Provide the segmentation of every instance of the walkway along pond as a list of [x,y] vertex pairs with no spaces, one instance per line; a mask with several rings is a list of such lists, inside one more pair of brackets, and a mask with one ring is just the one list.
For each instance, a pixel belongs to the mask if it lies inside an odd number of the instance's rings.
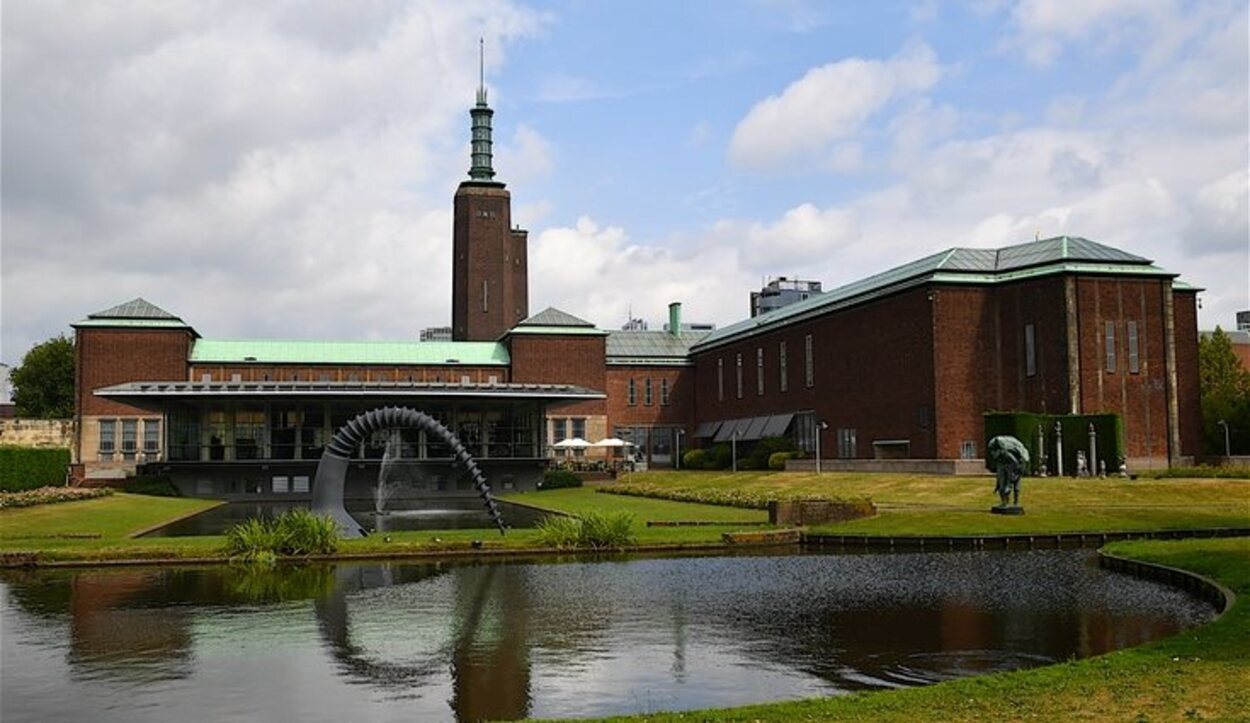
[[234,567],[2,570],[0,576],[4,671],[0,716],[5,721],[85,720],[110,721],[217,720],[463,720],[585,716],[722,706],[924,684],[979,673],[1043,665],[1139,644],[1206,622],[1216,613],[1213,605],[1174,588],[1103,569],[1092,550],[1060,550],[742,554],[734,556],[448,563],[318,564],[262,570]]

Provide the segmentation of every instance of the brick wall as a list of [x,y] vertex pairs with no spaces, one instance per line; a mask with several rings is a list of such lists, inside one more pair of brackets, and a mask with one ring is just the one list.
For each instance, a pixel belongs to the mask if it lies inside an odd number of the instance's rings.
[[185,380],[188,374],[187,359],[192,338],[189,332],[182,330],[143,330],[85,328],[77,330],[75,337],[76,375],[76,416],[97,415],[134,416],[142,415],[143,411],[134,407],[94,396],[91,392],[102,387],[131,382]]
[[[519,383],[550,383],[579,385],[597,391],[604,391],[606,387],[605,349],[606,337],[599,335],[518,335],[508,336],[512,381]],[[605,400],[589,400],[552,407],[551,415],[574,416],[605,415],[607,407]]]
[[[932,312],[926,289],[915,289],[801,322],[770,332],[696,354],[696,417],[701,422],[809,410],[831,425],[824,437],[824,455],[835,456],[837,428],[855,428],[858,458],[872,458],[874,440],[909,440],[911,457],[927,458],[936,454],[933,427],[934,384]],[[812,336],[814,384],[806,385],[805,339]],[[787,391],[781,391],[780,342],[786,342]],[[738,399],[736,385],[738,354],[743,360],[743,394]],[[759,394],[758,351],[763,350],[764,394]],[[718,364],[723,359],[725,396],[718,398]]]
[[1174,303],[1175,347],[1178,382],[1178,421],[1181,445],[1180,454],[1184,456],[1196,456],[1201,454],[1201,409],[1198,346],[1197,299],[1195,292],[1173,292]]
[[[606,381],[608,422],[611,427],[624,426],[680,426],[687,429],[691,427],[694,411],[694,366],[612,365],[607,368]],[[669,394],[668,405],[661,404],[661,390],[664,382],[668,384]],[[629,381],[634,379],[636,404],[629,405]],[[651,380],[652,392],[651,405],[646,403],[646,381]]]
[[510,193],[500,185],[464,183],[457,190],[454,200],[453,247],[453,338],[457,340],[494,340],[528,315],[527,290],[526,236],[523,232],[515,233],[511,227]]

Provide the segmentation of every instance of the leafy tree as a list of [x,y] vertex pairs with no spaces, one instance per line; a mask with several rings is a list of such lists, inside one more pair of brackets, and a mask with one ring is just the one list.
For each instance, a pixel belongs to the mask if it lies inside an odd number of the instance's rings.
[[1250,447],[1250,371],[1243,367],[1234,350],[1229,336],[1218,326],[1213,334],[1199,338],[1199,367],[1204,445],[1209,453],[1223,454],[1225,450],[1225,429],[1218,423],[1222,420],[1227,423],[1233,453],[1245,453]]
[[10,375],[16,412],[19,417],[56,419],[71,418],[74,413],[74,389],[75,363],[73,342],[62,334],[34,346],[23,358],[19,366],[13,369]]

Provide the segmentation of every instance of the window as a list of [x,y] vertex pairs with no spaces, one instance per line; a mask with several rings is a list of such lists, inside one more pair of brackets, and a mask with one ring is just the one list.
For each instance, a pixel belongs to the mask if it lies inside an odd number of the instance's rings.
[[644,382],[644,406],[652,406],[653,402],[653,387],[651,378],[646,378]]
[[143,448],[145,455],[152,455],[158,453],[160,448],[160,428],[161,420],[150,418],[144,420],[143,433],[144,435]]
[[717,395],[719,403],[724,401],[724,381],[723,358],[718,358],[717,363]]
[[488,312],[488,281],[483,279],[482,286],[482,312]]
[[741,399],[743,396],[743,363],[742,354],[738,353],[736,356],[736,398]]
[[961,459],[968,460],[977,459],[977,445],[975,441],[965,441],[961,443]]
[[272,492],[278,494],[284,494],[290,491],[288,476],[273,476],[271,480]]
[[1107,321],[1105,324],[1105,337],[1106,373],[1114,373],[1116,369],[1115,326],[1113,321]]
[[566,418],[557,418],[552,420],[553,428],[553,440],[557,442],[568,438],[568,424],[569,420]]
[[853,428],[840,428],[838,431],[838,454],[839,458],[853,458],[857,456],[857,447],[856,430]]
[[815,451],[817,429],[814,412],[798,412],[794,417],[791,434],[796,447],[800,450],[811,453]]
[[785,341],[779,342],[779,390],[785,393],[788,389],[787,350]]
[[99,446],[99,459],[105,461],[112,460],[115,449],[116,419],[101,419],[99,423],[100,427]]
[[1035,339],[1035,328],[1033,324],[1026,324],[1024,330],[1025,352],[1025,366],[1026,376],[1034,376],[1036,372]]
[[633,377],[628,380],[628,387],[627,402],[629,406],[635,406],[637,402],[636,381]]
[[805,336],[805,384],[809,388],[814,387],[814,365],[813,342],[813,338],[811,334]]
[[1137,322],[1130,320],[1127,324],[1128,354],[1128,371],[1133,374],[1140,373],[1139,343],[1139,339]]
[[299,493],[310,493],[310,479],[308,475],[292,476],[292,492]]
[[660,402],[661,406],[668,406],[670,403],[670,392],[668,379],[665,378],[660,380]]
[[586,433],[586,420],[583,418],[574,418],[571,420],[572,426],[572,433],[574,437],[583,438],[584,440]]
[[764,370],[764,353],[762,348],[757,348],[757,395],[762,395],[765,393]]
[[122,420],[122,451],[123,459],[127,461],[132,461],[135,459],[137,450],[137,429],[138,421],[134,419]]

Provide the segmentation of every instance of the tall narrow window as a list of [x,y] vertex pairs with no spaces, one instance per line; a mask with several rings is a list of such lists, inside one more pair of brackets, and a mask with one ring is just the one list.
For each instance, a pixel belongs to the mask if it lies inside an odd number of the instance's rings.
[[627,401],[629,406],[635,406],[637,403],[637,399],[636,380],[631,377],[628,381],[628,399]]
[[574,437],[585,438],[586,432],[586,418],[574,418],[571,420],[572,428],[572,433]]
[[809,388],[814,387],[814,365],[813,338],[810,334],[805,336],[805,384]]
[[1115,326],[1113,321],[1105,321],[1105,350],[1106,372],[1113,374],[1116,370]]
[[143,443],[143,450],[146,455],[152,455],[158,453],[160,446],[160,429],[161,419],[149,418],[144,420],[143,429],[144,440]]
[[1138,327],[1136,321],[1128,321],[1127,326],[1128,356],[1128,362],[1129,372],[1135,374],[1140,373],[1139,342]]
[[652,406],[653,402],[653,387],[651,378],[646,378],[644,381],[644,406]]
[[788,389],[787,350],[785,340],[779,343],[779,390],[785,393]]
[[724,379],[723,358],[717,358],[717,395],[719,403],[724,401]]
[[1035,328],[1033,324],[1026,324],[1024,329],[1025,351],[1025,370],[1027,376],[1034,376],[1036,372],[1035,333]]
[[670,403],[670,395],[669,382],[667,378],[660,379],[660,406],[668,406]]
[[123,459],[127,461],[131,461],[135,459],[138,444],[137,433],[138,420],[134,419],[126,419],[122,421],[122,451]]
[[116,437],[116,420],[112,419],[101,419],[99,422],[100,427],[99,444],[99,459],[105,461],[112,460],[115,451]]
[[488,281],[483,279],[482,286],[482,312],[488,312]]
[[553,439],[557,442],[568,438],[568,428],[569,418],[555,418],[553,421]]
[[740,400],[743,396],[743,363],[742,354],[738,353],[736,356],[736,397]]
[[762,395],[765,393],[764,370],[764,352],[762,348],[757,348],[757,365],[757,395]]

